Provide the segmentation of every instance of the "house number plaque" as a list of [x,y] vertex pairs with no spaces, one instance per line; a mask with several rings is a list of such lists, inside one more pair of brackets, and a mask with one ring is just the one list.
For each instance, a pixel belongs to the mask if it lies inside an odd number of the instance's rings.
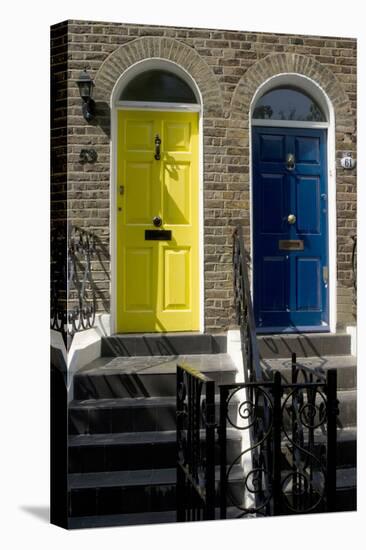
[[355,158],[354,160],[350,152],[346,154],[344,154],[340,161],[341,163],[341,165],[344,169],[351,170],[355,167],[356,163]]
[[302,240],[279,240],[279,250],[296,250],[294,251],[304,250],[304,241]]

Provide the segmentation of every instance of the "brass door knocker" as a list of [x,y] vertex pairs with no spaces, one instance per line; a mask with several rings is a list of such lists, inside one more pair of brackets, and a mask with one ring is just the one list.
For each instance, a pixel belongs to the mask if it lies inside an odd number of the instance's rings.
[[160,160],[160,150],[161,140],[158,134],[157,134],[155,138],[155,153],[154,157],[156,160]]
[[286,158],[286,166],[288,170],[293,170],[295,167],[295,158],[294,154],[289,153]]

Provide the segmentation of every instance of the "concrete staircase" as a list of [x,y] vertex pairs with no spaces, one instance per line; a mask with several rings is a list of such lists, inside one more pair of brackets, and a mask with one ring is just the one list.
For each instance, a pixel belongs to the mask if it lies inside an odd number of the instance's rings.
[[[175,484],[176,480],[176,442],[175,421],[176,399],[176,364],[187,363],[206,374],[219,384],[235,382],[236,369],[226,352],[226,335],[182,334],[167,335],[128,335],[105,338],[102,343],[102,357],[82,369],[74,378],[74,399],[69,406],[69,528],[176,522]],[[240,435],[233,430],[229,434],[230,453],[238,454],[240,447]],[[215,477],[219,477],[218,466]]]
[[[292,335],[281,335],[259,336],[258,341],[262,367],[267,377],[271,377],[273,370],[279,370],[287,380],[291,382],[291,355],[294,351],[297,355],[297,362],[309,368],[320,368],[324,373],[328,369],[337,368],[337,397],[339,401],[339,410],[337,436],[337,484],[336,511],[350,511],[356,509],[356,411],[356,358],[350,354],[350,336],[346,334],[316,334],[302,335],[294,334]],[[320,432],[317,436],[319,444],[322,440],[323,436]]]
[[[175,334],[118,335],[102,339],[102,357],[83,368],[74,376],[74,398],[69,405],[69,528],[176,522],[175,484],[176,480],[176,434],[175,430],[176,390],[176,364],[187,363],[216,381],[216,385],[235,382],[237,370],[226,351],[227,335]],[[291,352],[297,352],[298,362],[310,367],[338,368],[338,397],[340,404],[337,463],[337,510],[354,510],[356,506],[356,359],[350,355],[350,337],[345,334],[314,334],[310,335],[259,336],[258,340],[262,366],[268,378],[274,370],[280,370],[289,380],[291,369]],[[228,464],[240,453],[241,443],[239,431],[228,429]],[[240,493],[241,472],[237,471],[233,481]],[[217,463],[216,480],[220,476]]]

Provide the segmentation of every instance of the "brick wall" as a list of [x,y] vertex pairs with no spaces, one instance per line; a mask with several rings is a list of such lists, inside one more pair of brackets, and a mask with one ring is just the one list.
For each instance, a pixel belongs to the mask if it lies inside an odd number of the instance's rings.
[[[337,195],[337,235],[338,325],[354,323],[354,312],[352,304],[351,235],[356,232],[356,173],[344,171],[340,166],[339,159],[345,151],[356,152],[356,40],[331,37],[301,36],[217,30],[164,27],[81,21],[68,21],[68,141],[67,145],[68,215],[72,222],[95,233],[105,245],[109,247],[110,131],[109,103],[111,91],[120,74],[135,61],[152,57],[161,57],[175,61],[184,67],[196,81],[202,93],[204,109],[203,124],[204,146],[205,326],[207,331],[223,330],[232,325],[231,235],[234,226],[239,223],[244,225],[248,243],[250,230],[248,107],[255,91],[264,80],[280,72],[296,72],[309,76],[323,87],[333,103],[336,117]],[[90,124],[86,123],[81,114],[81,102],[75,80],[86,66],[96,83],[97,120]],[[102,267],[96,264],[94,277],[98,284],[100,309],[109,309],[110,283],[109,262],[105,261]],[[96,164],[81,164],[79,160],[80,148],[93,146],[99,155]]]
[[66,306],[67,282],[62,276],[60,268],[67,263],[67,165],[68,161],[67,140],[68,120],[67,116],[68,86],[68,23],[64,22],[53,26],[51,30],[50,39],[51,43],[50,54],[51,99],[50,114],[51,127],[50,138],[51,160],[50,202],[51,226],[51,318],[54,314],[55,302],[55,289],[57,286],[57,303]]
[[68,40],[68,25],[66,21],[52,27],[51,32],[51,105],[50,111],[51,121],[51,218],[54,223],[57,220],[66,220],[67,182],[67,93],[68,74],[67,72]]

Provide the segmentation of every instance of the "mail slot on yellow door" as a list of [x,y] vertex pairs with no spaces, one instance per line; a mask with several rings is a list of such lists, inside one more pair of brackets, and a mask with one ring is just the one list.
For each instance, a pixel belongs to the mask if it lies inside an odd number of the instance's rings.
[[302,240],[279,240],[279,250],[283,250],[292,251],[290,250],[299,251],[304,250],[304,241]]

